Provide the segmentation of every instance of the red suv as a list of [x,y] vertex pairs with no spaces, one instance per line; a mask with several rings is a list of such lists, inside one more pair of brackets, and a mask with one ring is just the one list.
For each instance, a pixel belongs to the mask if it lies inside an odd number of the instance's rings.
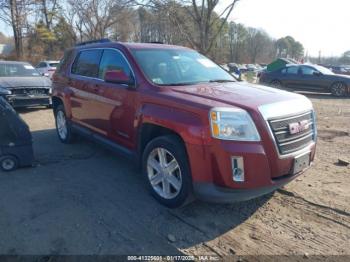
[[248,200],[271,192],[291,181],[309,167],[315,156],[316,130],[315,115],[311,102],[304,96],[275,89],[236,81],[231,75],[206,57],[188,48],[159,44],[142,44],[101,41],[97,43],[83,43],[67,51],[53,78],[53,106],[56,122],[58,137],[64,143],[72,142],[75,134],[85,135],[117,151],[132,157],[134,161],[141,164],[143,174],[154,197],[163,204],[169,207],[177,207],[185,203],[194,196],[205,201],[220,202],[230,202]]

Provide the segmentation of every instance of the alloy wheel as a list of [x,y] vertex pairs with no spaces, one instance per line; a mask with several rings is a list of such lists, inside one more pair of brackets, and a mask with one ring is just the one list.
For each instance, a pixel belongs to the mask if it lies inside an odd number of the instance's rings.
[[169,151],[164,148],[159,147],[152,150],[148,157],[147,162],[147,172],[149,181],[152,187],[157,194],[163,198],[168,199],[172,199],[176,197],[180,192],[182,187],[182,180],[181,169],[179,164],[175,157]]
[[332,88],[332,94],[339,97],[339,96],[343,96],[345,93],[345,88],[344,84],[340,83],[337,83],[333,85]]
[[57,123],[57,127],[58,133],[61,139],[64,140],[67,138],[68,131],[66,118],[64,112],[58,110],[56,118]]
[[4,160],[3,160],[1,164],[2,169],[6,171],[9,171],[15,168],[16,164],[14,160],[9,158],[8,158]]

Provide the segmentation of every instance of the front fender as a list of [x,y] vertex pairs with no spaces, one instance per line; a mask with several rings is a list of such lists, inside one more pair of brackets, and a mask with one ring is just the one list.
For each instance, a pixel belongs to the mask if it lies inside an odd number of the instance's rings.
[[147,104],[142,106],[141,113],[141,121],[143,125],[145,123],[157,125],[171,130],[175,132],[183,139],[186,144],[202,145],[204,142],[205,133],[207,128],[204,122],[197,114],[177,108],[172,108],[160,105],[152,104]]

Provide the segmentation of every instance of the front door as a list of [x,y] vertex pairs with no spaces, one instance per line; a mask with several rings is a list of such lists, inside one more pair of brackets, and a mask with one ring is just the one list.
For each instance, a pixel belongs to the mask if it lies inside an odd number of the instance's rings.
[[133,147],[135,139],[134,119],[135,115],[135,101],[137,92],[134,88],[127,85],[108,82],[104,81],[106,72],[109,71],[123,71],[125,74],[134,78],[134,75],[131,68],[124,55],[118,49],[104,49],[100,63],[98,79],[100,79],[95,86],[95,92],[92,97],[91,106],[96,109],[92,113],[94,118],[95,128],[102,130],[104,134],[117,143],[129,148]]

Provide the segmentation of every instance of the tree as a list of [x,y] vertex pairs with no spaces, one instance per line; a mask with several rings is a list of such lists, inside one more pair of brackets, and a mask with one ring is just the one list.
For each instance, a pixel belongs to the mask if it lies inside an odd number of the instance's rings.
[[[52,37],[53,35],[52,30],[54,18],[57,16],[57,13],[60,7],[59,6],[59,0],[35,0],[37,5],[37,9],[41,12],[38,12],[41,14],[42,18],[40,22],[42,24],[46,27],[46,34],[51,34],[51,38],[54,38]],[[45,50],[46,48],[46,53],[50,54],[51,53],[53,52],[53,41],[48,41]],[[40,29],[43,30],[45,29]]]
[[27,23],[27,18],[33,4],[31,0],[0,0],[0,19],[8,25],[12,27],[15,45],[16,55],[19,60],[23,55],[23,36],[25,27]]
[[69,0],[68,2],[69,6],[73,11],[75,15],[74,21],[81,35],[81,39],[91,40],[92,39],[98,39],[108,37],[111,33],[110,31],[111,27],[117,23],[117,19],[118,13],[129,5],[133,0],[118,0],[120,1],[112,0]]
[[276,45],[278,52],[278,56],[281,57],[289,57],[298,60],[303,57],[304,53],[304,48],[302,44],[294,39],[294,38],[290,36],[286,36],[286,37],[278,39],[276,43]]

